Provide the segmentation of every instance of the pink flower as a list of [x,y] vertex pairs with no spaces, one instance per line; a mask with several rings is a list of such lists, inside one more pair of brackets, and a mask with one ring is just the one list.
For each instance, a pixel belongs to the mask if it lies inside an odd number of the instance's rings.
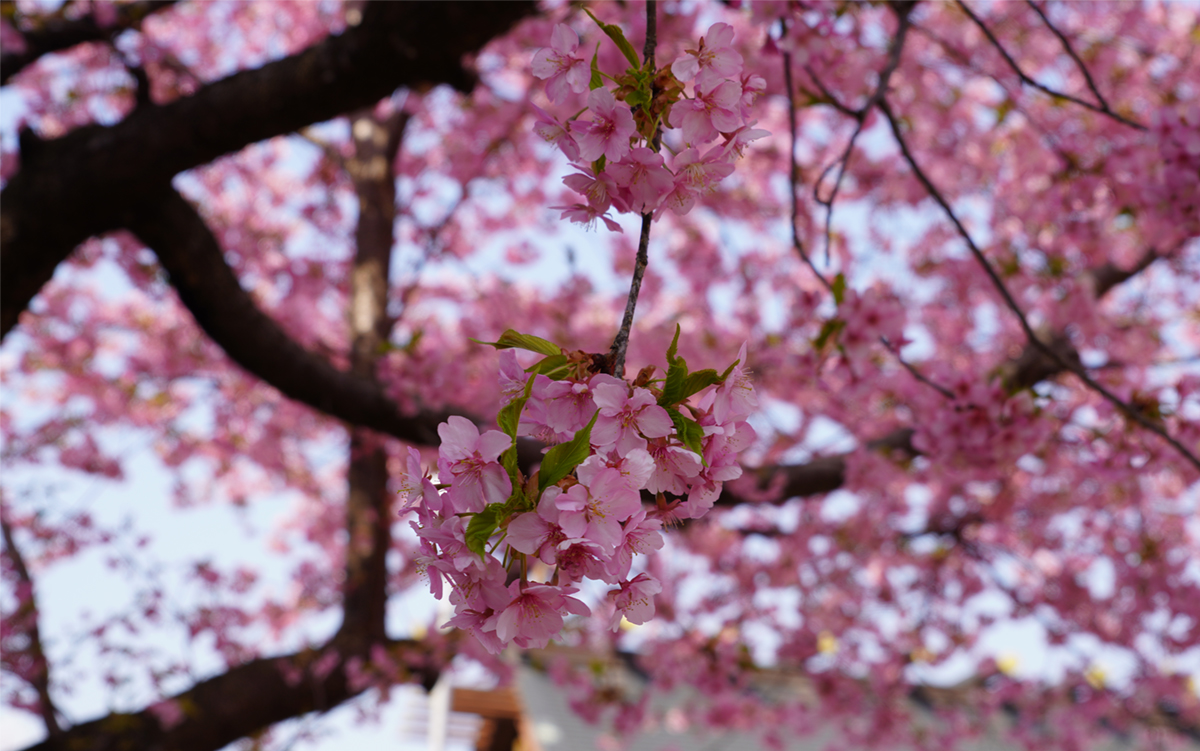
[[409,446],[405,469],[399,476],[400,487],[398,492],[404,499],[397,512],[403,513],[411,508],[416,502],[424,497],[426,491],[424,486],[427,482],[436,497],[436,490],[426,476],[421,466],[420,455],[416,449]]
[[626,158],[617,163],[611,164],[607,167],[619,185],[629,196],[629,210],[639,214],[651,213],[659,204],[663,197],[672,189],[673,177],[665,167],[661,155],[646,147],[635,147]]
[[655,463],[655,468],[644,488],[652,493],[663,492],[681,496],[687,492],[688,481],[700,473],[702,465],[699,456],[691,450],[680,446],[670,445],[660,442],[652,442],[648,450]]
[[569,539],[558,525],[559,512],[554,502],[562,492],[558,487],[550,487],[543,492],[536,511],[519,514],[512,518],[508,526],[505,540],[511,547],[519,552],[535,556],[548,565],[555,565],[558,545]]
[[630,139],[637,133],[632,114],[628,108],[618,104],[610,91],[602,87],[592,91],[588,100],[588,107],[593,118],[591,122],[573,121],[570,126],[571,131],[575,134],[582,158],[588,161],[595,161],[603,154],[609,162],[618,162],[630,151]]
[[506,644],[496,635],[495,613],[490,610],[480,611],[464,609],[446,622],[446,627],[463,629],[471,633],[490,654],[499,654]]
[[593,228],[597,219],[602,220],[610,231],[623,232],[623,228],[603,212],[598,211],[593,207],[581,204],[574,204],[569,206],[552,206],[551,209],[562,210],[561,219],[568,219],[573,222],[583,224],[589,229]]
[[610,591],[607,595],[615,607],[609,625],[614,631],[618,629],[622,617],[634,624],[642,624],[654,617],[655,609],[653,596],[663,590],[660,582],[643,573],[630,580],[621,583],[620,589]]
[[587,91],[590,81],[590,69],[588,63],[582,58],[575,56],[579,40],[577,34],[566,24],[557,24],[552,32],[551,47],[539,49],[534,55],[532,63],[532,73],[540,79],[547,79],[546,86],[547,95],[554,102],[564,101],[568,95],[568,90],[578,93]]
[[492,430],[480,435],[478,429],[469,419],[455,415],[437,427],[441,443],[438,465],[442,482],[450,481],[451,485],[447,499],[453,507],[452,513],[475,513],[481,511],[487,504],[504,502],[510,495],[513,486],[507,472],[497,461],[499,455],[512,445],[512,438],[499,431]]
[[742,126],[743,122],[740,112],[741,88],[739,83],[732,81],[716,81],[708,87],[697,86],[695,98],[680,101],[673,105],[670,115],[670,126],[682,128],[682,135],[685,142],[692,145],[714,140],[719,132],[726,133],[731,132]]
[[608,172],[594,173],[591,167],[573,164],[581,173],[566,176],[563,181],[567,186],[584,196],[587,200],[588,206],[598,212],[605,212],[615,203],[618,211],[628,211],[627,203],[619,196],[621,190],[613,176]]
[[758,400],[749,377],[750,373],[746,366],[747,345],[744,341],[739,351],[738,363],[730,373],[725,382],[716,388],[712,414],[717,423],[722,424],[727,422],[743,420],[758,407]]
[[751,108],[761,94],[765,92],[766,88],[766,80],[757,74],[747,74],[741,79],[742,93],[740,101],[740,108],[743,119],[748,118],[751,113]]
[[531,104],[538,116],[534,126],[534,131],[547,142],[555,145],[566,155],[568,159],[573,161],[579,158],[579,148],[576,142],[570,135],[565,125],[541,108]]
[[620,525],[642,507],[638,490],[632,488],[618,470],[605,467],[593,476],[590,485],[575,485],[556,499],[555,503],[559,511],[559,522],[564,533],[571,538],[583,538],[598,545],[606,555],[611,553],[622,540],[622,529]]
[[644,508],[639,508],[624,525],[622,541],[614,551],[606,566],[609,576],[620,579],[628,575],[634,554],[647,554],[661,548],[664,543],[661,533],[662,521],[657,518],[648,518]]
[[718,148],[710,149],[702,158],[698,148],[692,147],[682,152],[675,158],[674,165],[676,172],[672,191],[667,195],[655,216],[659,216],[667,207],[679,216],[685,214],[694,206],[696,198],[700,194],[714,192],[718,183],[734,171],[734,166],[728,161],[724,152]]
[[496,622],[496,634],[503,643],[514,642],[522,648],[542,648],[563,629],[563,613],[587,615],[591,612],[583,603],[570,595],[577,591],[574,587],[561,587],[537,584],[526,584],[515,580],[508,589],[514,599],[500,612]]
[[645,437],[653,438],[669,436],[673,429],[673,424],[666,410],[656,404],[653,396],[647,389],[637,388],[631,397],[626,387],[606,384],[596,386],[594,399],[601,412],[591,434],[592,445],[600,449],[614,446],[619,456],[624,456],[634,449],[647,447]]
[[753,128],[757,121],[752,121],[738,128],[734,131],[726,134],[726,140],[722,147],[727,158],[742,157],[746,147],[750,142],[764,137],[770,134],[768,130]]
[[699,41],[698,49],[690,50],[672,63],[671,69],[676,78],[683,82],[696,78],[696,87],[740,75],[744,61],[741,55],[730,46],[735,34],[732,27],[724,23],[714,23]]

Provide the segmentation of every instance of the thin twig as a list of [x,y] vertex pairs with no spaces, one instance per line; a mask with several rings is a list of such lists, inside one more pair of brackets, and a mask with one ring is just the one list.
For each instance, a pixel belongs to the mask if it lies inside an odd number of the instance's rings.
[[798,223],[799,205],[798,201],[799,183],[799,167],[796,160],[796,153],[798,134],[796,106],[792,73],[791,54],[785,51],[783,55],[785,86],[787,92],[790,135],[789,171],[791,204],[790,214],[792,245],[800,257],[826,289],[832,294],[832,284],[815,266],[804,247],[799,235]]
[[[1125,117],[1113,111],[1096,91],[1090,77],[1082,63],[1073,53],[1068,45],[1068,51],[1084,71],[1085,76],[1101,104],[1097,105],[1069,94],[1049,88],[1027,75],[983,21],[961,0],[956,0],[959,6],[973,22],[977,25],[1000,54],[1022,83],[1041,91],[1049,96],[1069,101],[1090,110],[1107,116],[1123,124],[1141,131],[1147,130],[1146,126]],[[1052,26],[1050,28],[1065,42],[1065,38]]]
[[638,248],[631,286],[621,326],[615,338],[609,354],[610,360],[613,364],[612,374],[619,378],[624,378],[624,366],[635,309],[643,277],[648,264],[648,245],[652,220],[652,213],[642,214],[642,222]]
[[[899,66],[910,22],[911,5],[896,6],[895,12],[898,18],[898,29],[891,42],[886,64],[880,73],[877,85],[871,96],[860,108],[847,112],[849,116],[856,120],[856,125],[846,146],[837,160],[825,168],[813,186],[813,197],[816,202],[826,207],[824,264],[828,265],[832,240],[832,223],[833,207],[846,173],[857,140],[864,128],[869,113],[879,102],[886,92],[892,75]],[[820,189],[827,175],[836,166],[838,172],[827,200],[820,197]],[[837,101],[824,86],[811,68],[806,66],[806,70],[821,90],[833,103]],[[837,108],[846,113],[844,105]]]
[[38,621],[39,613],[34,597],[32,577],[21,553],[15,542],[10,524],[5,516],[0,512],[0,527],[6,551],[20,584],[26,591],[25,598],[18,597],[18,604],[14,619],[18,622],[16,627],[25,629],[29,642],[25,650],[33,662],[32,675],[27,676],[38,696],[40,713],[49,736],[54,737],[60,735],[62,731],[57,718],[57,711],[49,692],[49,665],[44,653]]
[[1200,459],[1161,427],[1150,420],[1135,407],[1123,401],[1089,376],[1080,364],[1071,362],[1052,349],[1036,335],[1023,312],[996,271],[958,218],[946,199],[920,167],[901,132],[898,122],[885,96],[879,105],[888,122],[899,147],[906,162],[926,191],[944,211],[978,262],[982,267],[1006,305],[1017,319],[1029,343],[1062,368],[1073,373],[1090,389],[1101,396],[1126,416],[1157,435],[1172,446],[1195,467],[1200,471]]
[[[641,215],[642,220],[639,243],[631,285],[621,326],[616,335],[607,357],[612,366],[612,374],[619,378],[623,378],[625,361],[633,319],[643,277],[648,264],[648,246],[653,213],[649,212]],[[643,50],[644,64],[650,70],[654,70],[655,60],[657,17],[657,0],[648,0],[646,7],[646,36]],[[657,131],[651,142],[656,146],[658,141]]]
[[[792,244],[803,261],[827,290],[833,295],[833,285],[816,267],[808,255],[799,236],[798,219],[799,167],[796,160],[796,150],[798,135],[796,107],[790,53],[783,52],[784,74],[789,106],[790,151],[789,166],[791,202],[790,213]],[[926,384],[950,400],[954,394],[948,389],[934,382],[919,372],[914,366],[903,359],[899,351],[882,335],[879,340],[896,358],[901,365],[920,382]],[[880,80],[881,87],[876,92],[882,91],[899,62],[899,53],[903,40],[898,44],[894,43],[888,65]],[[842,106],[810,69],[805,68],[823,94],[838,107]],[[828,221],[832,213],[832,199],[831,195],[826,227],[827,238],[829,230]],[[901,30],[907,27],[907,13],[902,13]],[[876,106],[876,96],[873,95],[866,108]],[[863,113],[858,117],[860,126],[856,131],[856,136],[865,117]],[[853,137],[848,148],[853,148]],[[825,249],[828,254],[828,241]]]
[[1040,7],[1031,0],[1027,0],[1027,4],[1034,10],[1046,26],[1060,41],[1067,53],[1072,59],[1084,77],[1087,85],[1101,107],[1107,112],[1111,112],[1111,109],[1099,90],[1087,67],[1075,51],[1069,40],[1048,18]]

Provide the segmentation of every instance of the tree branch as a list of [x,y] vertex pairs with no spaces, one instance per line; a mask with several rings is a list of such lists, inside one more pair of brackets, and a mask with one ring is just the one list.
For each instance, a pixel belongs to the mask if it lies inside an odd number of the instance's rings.
[[97,23],[93,14],[75,19],[67,19],[58,14],[43,19],[36,28],[20,31],[26,48],[19,52],[4,51],[0,56],[0,85],[6,85],[12,77],[44,55],[68,49],[84,42],[109,40],[124,30],[139,27],[146,17],[174,5],[177,0],[139,0],[131,3],[113,5],[112,11],[117,15],[112,25],[102,27]]
[[1200,471],[1200,459],[1159,425],[1150,420],[1138,409],[1124,402],[1088,375],[1082,365],[1065,358],[1045,343],[1036,335],[1023,312],[991,264],[956,215],[945,198],[920,167],[901,132],[899,125],[885,96],[879,105],[886,118],[903,155],[905,161],[928,193],[942,209],[963,239],[1001,297],[1003,301],[1019,322],[1029,344],[1040,350],[1060,367],[1073,373],[1091,390],[1099,395],[1119,410],[1122,414],[1158,436],[1170,445],[1194,467]]
[[[631,286],[621,325],[607,354],[607,363],[611,364],[611,373],[618,378],[623,378],[626,354],[637,301],[645,271],[648,265],[648,245],[653,215],[652,211],[641,215],[641,227]],[[657,29],[657,0],[647,0],[646,9],[646,36],[643,49],[644,63],[650,70],[654,70]],[[659,133],[655,132],[652,146],[657,150],[658,146]]]
[[[168,749],[172,751],[214,751],[276,723],[316,711],[326,711],[364,692],[373,685],[352,680],[350,664],[361,664],[327,646],[282,656],[257,659],[233,668],[153,706],[136,713],[115,713],[71,728],[32,747],[26,751],[131,751],[135,749]],[[386,642],[385,647],[403,672],[387,683],[416,680],[428,687],[436,680],[438,669],[421,643],[408,640]]]
[[956,0],[958,5],[964,12],[981,30],[1022,83],[1038,90],[1052,97],[1071,102],[1090,110],[1107,116],[1127,126],[1143,131],[1147,130],[1146,126],[1122,116],[1110,109],[1107,103],[1097,90],[1086,68],[1076,55],[1064,36],[1053,26],[1033,3],[1029,3],[1064,44],[1068,53],[1080,67],[1093,93],[1101,104],[1093,104],[1077,97],[1052,89],[1040,83],[1025,73],[983,21],[961,0]]
[[139,211],[126,222],[143,243],[154,250],[183,302],[203,330],[241,367],[279,390],[283,395],[357,426],[366,427],[411,443],[434,445],[438,442],[436,428],[444,415],[425,413],[412,416],[403,414],[377,384],[359,374],[339,371],[324,359],[299,345],[253,302],[227,264],[215,237],[195,209],[169,184],[160,187],[156,194],[145,197]]
[[21,168],[0,195],[0,336],[7,335],[31,299],[78,243],[93,235],[122,227],[122,219],[175,174],[262,140],[375,103],[399,87],[446,83],[467,91],[475,79],[462,67],[462,55],[475,51],[536,8],[532,1],[498,3],[442,2],[369,3],[361,24],[292,56],[207,85],[195,94],[161,105],[140,107],[115,126],[86,126],[22,154]]
[[17,608],[10,621],[10,627],[27,638],[28,643],[17,649],[10,644],[5,645],[4,663],[8,667],[13,666],[16,674],[29,681],[37,694],[40,713],[48,734],[52,739],[62,733],[58,720],[58,712],[49,693],[49,665],[43,648],[39,624],[39,612],[36,602],[33,579],[21,553],[15,542],[9,522],[5,514],[0,510],[0,525],[6,554],[17,577]]
[[[394,238],[395,206],[395,161],[409,116],[401,111],[381,120],[368,108],[350,118],[355,150],[352,158],[345,163],[360,205],[356,233],[356,252],[351,273],[348,318],[351,336],[350,361],[352,373],[377,386],[376,368],[382,346],[387,340],[390,328],[387,312],[388,284]],[[347,538],[343,592],[343,620],[338,639],[356,654],[367,654],[371,645],[386,638],[387,569],[386,558],[391,545],[391,496],[387,488],[387,453],[378,436],[363,428],[351,428],[346,512]]]

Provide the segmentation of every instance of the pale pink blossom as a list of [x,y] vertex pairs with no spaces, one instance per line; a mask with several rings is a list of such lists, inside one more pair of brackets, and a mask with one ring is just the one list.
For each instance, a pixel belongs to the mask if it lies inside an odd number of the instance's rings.
[[749,377],[750,373],[747,367],[747,345],[744,341],[739,351],[738,361],[723,384],[716,387],[713,405],[713,417],[719,423],[742,420],[749,416],[758,406],[757,396]]
[[535,76],[546,81],[546,92],[552,102],[565,102],[569,92],[580,93],[587,91],[590,80],[590,69],[586,60],[575,55],[579,42],[578,35],[566,24],[557,24],[552,32],[550,48],[539,49],[534,55],[532,63],[532,71]]
[[569,132],[567,126],[541,108],[536,105],[530,104],[538,116],[534,126],[534,131],[547,142],[557,146],[569,160],[573,161],[579,159],[579,147]]
[[671,69],[676,78],[684,82],[695,79],[697,87],[737,76],[742,72],[744,61],[741,55],[731,45],[735,32],[730,25],[723,23],[714,23],[699,41],[697,49],[690,49],[672,63]]
[[631,396],[626,387],[604,384],[596,386],[594,399],[601,412],[591,434],[591,443],[598,448],[614,447],[618,454],[623,456],[635,449],[646,447],[646,438],[665,437],[673,432],[673,424],[665,409],[657,405],[652,394],[647,389],[635,388]]
[[601,212],[590,206],[582,204],[575,204],[568,206],[553,206],[549,208],[562,211],[560,218],[584,225],[590,230],[594,227],[597,219],[602,220],[609,230],[617,232],[623,232],[623,228],[605,213]]
[[437,427],[441,443],[438,467],[443,482],[454,478],[447,498],[456,513],[471,513],[481,511],[487,504],[504,502],[511,493],[512,485],[506,470],[497,461],[501,453],[512,445],[512,438],[499,431],[488,431],[482,435],[472,422],[456,414]]
[[673,177],[664,165],[662,156],[648,148],[640,146],[632,149],[628,156],[619,162],[608,165],[607,169],[628,197],[628,210],[640,214],[652,213],[673,186]]
[[618,211],[629,211],[628,206],[621,197],[621,189],[612,173],[606,170],[596,174],[590,166],[573,164],[581,172],[563,177],[564,184],[585,197],[589,207],[598,212],[604,213],[615,204]]
[[734,171],[734,166],[728,160],[723,150],[719,148],[711,149],[702,157],[698,148],[690,147],[679,154],[674,160],[675,176],[672,190],[666,197],[656,213],[656,217],[668,208],[678,215],[686,214],[694,205],[698,196],[715,191],[718,183]]
[[740,84],[733,81],[716,81],[708,87],[697,87],[694,98],[681,100],[673,105],[670,115],[670,126],[681,128],[684,142],[690,145],[694,145],[714,140],[719,134],[733,132],[744,124],[739,109],[742,94]]
[[602,87],[592,91],[588,100],[588,107],[592,120],[588,122],[576,120],[570,126],[580,150],[580,157],[588,161],[596,161],[603,155],[610,162],[617,162],[630,152],[630,139],[636,135],[636,129],[632,114],[627,106],[618,103],[608,89]]
[[618,628],[622,617],[633,624],[642,624],[654,617],[655,609],[653,596],[662,591],[661,583],[644,573],[622,583],[619,589],[610,591],[607,596],[612,602],[615,608],[609,624],[614,631]]
[[572,587],[560,587],[515,581],[508,587],[512,600],[497,616],[495,627],[497,637],[504,643],[512,642],[523,648],[544,648],[549,640],[562,630],[564,613],[586,616],[591,612],[582,602],[572,596],[577,590]]

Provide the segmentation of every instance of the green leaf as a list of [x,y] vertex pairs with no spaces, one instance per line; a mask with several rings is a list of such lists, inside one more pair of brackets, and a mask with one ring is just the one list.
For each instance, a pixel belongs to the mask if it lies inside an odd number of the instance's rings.
[[677,352],[677,346],[681,331],[681,327],[677,323],[676,331],[673,340],[666,353],[666,358],[668,363],[672,363],[675,359]]
[[680,357],[673,357],[668,353],[669,365],[662,392],[658,400],[659,406],[672,406],[681,402],[686,398],[685,390],[688,371],[685,359]]
[[489,539],[495,532],[499,525],[501,513],[503,512],[503,504],[489,504],[483,511],[473,515],[465,532],[465,539],[468,549],[484,558],[486,554],[486,546]]
[[520,397],[511,401],[501,409],[497,417],[497,423],[501,430],[507,435],[515,439],[521,413],[523,407],[527,400],[525,397]]
[[625,103],[632,107],[642,107],[650,102],[650,96],[647,92],[640,90],[635,90],[627,95],[625,98]]
[[684,383],[683,394],[683,399],[686,399],[711,385],[723,383],[726,377],[719,374],[713,369],[706,369],[688,374]]
[[564,354],[557,354],[555,355],[549,355],[532,366],[525,369],[525,373],[550,375],[556,371],[566,368],[570,361]]
[[571,441],[553,446],[544,455],[538,475],[538,486],[539,492],[565,478],[583,461],[591,454],[590,434],[599,414],[598,409],[587,425],[578,431]]
[[845,323],[837,318],[826,320],[817,338],[812,342],[815,349],[820,350],[824,347],[831,337],[833,337]]
[[594,90],[600,88],[604,85],[603,77],[599,69],[598,60],[599,43],[598,42],[591,63],[591,74],[589,90]]
[[526,382],[523,395],[512,400],[501,409],[497,417],[497,424],[505,434],[514,439],[514,446],[508,450],[515,450],[515,441],[521,413],[531,394],[534,378],[529,378]]
[[832,291],[835,301],[838,305],[842,304],[845,295],[846,281],[843,274],[839,273],[835,278],[831,286]]
[[562,354],[562,348],[549,341],[536,336],[522,334],[512,329],[507,329],[496,342],[487,342],[475,339],[470,340],[476,343],[492,346],[497,349],[519,348],[547,355]]
[[636,69],[641,67],[641,63],[635,49],[632,45],[625,37],[622,30],[618,26],[601,22],[591,11],[585,8],[585,11],[597,24],[614,42],[618,47],[632,66]]
[[703,464],[708,466],[703,456],[703,450],[701,442],[704,436],[703,428],[695,421],[685,416],[675,408],[667,408],[666,410],[676,428],[677,436],[682,443],[699,455]]

